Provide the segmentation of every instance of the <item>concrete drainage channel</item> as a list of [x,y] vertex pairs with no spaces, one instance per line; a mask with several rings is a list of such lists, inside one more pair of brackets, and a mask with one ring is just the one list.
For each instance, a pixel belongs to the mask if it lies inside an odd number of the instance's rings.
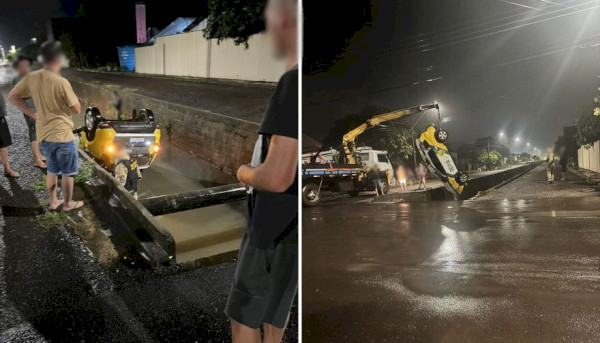
[[[193,248],[181,248],[183,243],[184,247],[189,242],[181,242],[153,216],[184,211],[206,206],[216,205],[239,200],[244,198],[246,193],[244,188],[237,184],[228,185],[199,190],[182,194],[174,194],[149,198],[139,201],[133,198],[114,178],[111,174],[94,162],[92,158],[85,152],[80,149],[79,154],[86,161],[94,163],[95,169],[93,177],[82,186],[91,203],[94,211],[109,230],[111,239],[116,246],[122,249],[132,249],[139,253],[152,267],[176,263],[178,259],[179,250],[185,250],[186,260],[193,260],[190,255],[194,256]],[[231,247],[224,249],[212,249],[213,255],[227,255],[219,260],[232,260]],[[211,244],[220,244],[220,239],[212,237],[203,242],[194,242],[194,247],[199,249]]]
[[[482,176],[469,181],[467,186],[459,199],[461,200],[472,199],[476,199],[479,194],[502,186],[511,181],[530,171],[539,165],[538,163],[532,163],[522,166],[505,170],[494,174]],[[454,196],[443,187],[439,187],[425,192],[403,193],[392,193],[375,197],[374,202],[419,202],[435,200],[454,200]]]

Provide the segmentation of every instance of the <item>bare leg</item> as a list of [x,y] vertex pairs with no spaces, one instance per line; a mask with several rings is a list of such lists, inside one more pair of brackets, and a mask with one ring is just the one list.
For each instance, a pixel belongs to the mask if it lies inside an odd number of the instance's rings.
[[42,155],[40,151],[39,144],[37,141],[31,141],[31,147],[35,160],[36,167],[37,166],[43,168],[47,168],[46,163],[44,163]]
[[58,198],[57,195],[57,190],[58,176],[56,175],[48,174],[46,178],[46,187],[50,197],[50,210],[54,210],[60,206],[61,202]]
[[284,333],[284,329],[280,329],[272,325],[265,323],[263,325],[264,339],[264,343],[280,343],[282,340]]
[[19,174],[12,170],[10,164],[8,156],[8,149],[6,148],[0,148],[0,158],[2,161],[4,168],[4,173],[5,175],[9,175],[14,177],[18,177],[20,175]]
[[63,209],[64,211],[68,211],[73,210],[79,208],[83,206],[83,201],[74,201],[73,198],[74,181],[74,177],[70,176],[69,177],[63,176],[61,185],[64,202]]
[[230,319],[232,330],[232,343],[260,343],[261,341],[260,329],[254,329],[246,326],[232,319]]

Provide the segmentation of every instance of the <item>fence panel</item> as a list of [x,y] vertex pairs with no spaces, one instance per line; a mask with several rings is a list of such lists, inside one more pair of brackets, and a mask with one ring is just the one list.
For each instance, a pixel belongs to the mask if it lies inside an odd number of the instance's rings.
[[579,160],[578,165],[581,168],[591,170],[596,172],[600,172],[600,141],[597,141],[588,148],[582,146],[578,151],[578,156]]

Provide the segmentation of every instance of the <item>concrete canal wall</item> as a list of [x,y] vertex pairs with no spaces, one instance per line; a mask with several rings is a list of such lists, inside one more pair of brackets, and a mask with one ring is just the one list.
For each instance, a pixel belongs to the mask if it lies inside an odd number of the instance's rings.
[[[130,113],[133,108],[148,108],[153,111],[162,131],[163,139],[169,139],[173,145],[199,158],[208,162],[213,166],[230,174],[234,175],[240,165],[250,161],[254,144],[257,137],[258,124],[243,120],[200,109],[166,102],[130,92],[126,90],[117,90],[122,100],[124,113]],[[92,105],[98,107],[106,118],[114,119],[110,116],[111,101],[115,98],[116,86],[87,83],[74,79],[71,82],[76,93],[80,98],[84,106]]]
[[[501,185],[535,168],[539,164],[533,163],[500,171],[496,173],[479,177],[469,180],[467,186],[459,198],[461,200],[471,199],[479,193]],[[392,193],[385,195],[374,197],[374,202],[419,202],[435,200],[454,200],[454,195],[447,191],[444,186],[432,189],[425,192]]]

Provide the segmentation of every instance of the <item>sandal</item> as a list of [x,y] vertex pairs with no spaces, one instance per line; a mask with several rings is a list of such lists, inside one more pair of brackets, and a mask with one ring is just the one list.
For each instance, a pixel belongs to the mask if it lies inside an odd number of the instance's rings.
[[14,178],[18,178],[20,177],[20,173],[19,175],[18,173],[14,171],[10,171],[10,172],[3,174],[7,177]]
[[76,201],[74,207],[68,210],[65,210],[63,205],[63,211],[65,212],[69,212],[80,208],[84,206],[84,202],[82,201]]
[[49,207],[48,206],[48,211],[50,212],[54,212],[58,211],[61,206],[63,206],[64,202],[64,200],[59,200],[59,204],[53,209]]

